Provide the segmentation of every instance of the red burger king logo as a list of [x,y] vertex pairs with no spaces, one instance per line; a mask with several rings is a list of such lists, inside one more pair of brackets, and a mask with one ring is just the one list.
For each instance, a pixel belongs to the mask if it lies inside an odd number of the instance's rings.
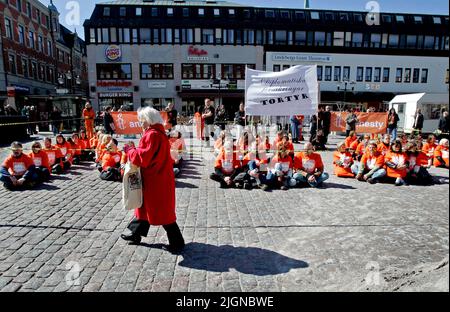
[[122,56],[122,52],[120,46],[116,45],[112,45],[108,46],[105,52],[105,55],[107,59],[111,61],[115,61],[119,60]]

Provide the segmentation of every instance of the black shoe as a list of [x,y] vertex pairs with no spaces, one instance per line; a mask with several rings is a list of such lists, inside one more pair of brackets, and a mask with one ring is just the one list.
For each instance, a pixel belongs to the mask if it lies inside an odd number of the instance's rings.
[[290,190],[289,189],[289,188],[285,186],[281,186],[281,188],[280,189],[284,191]]
[[244,189],[249,190],[253,189],[252,188],[252,185],[248,183],[244,183],[244,187],[243,185]]
[[371,178],[367,179],[367,182],[370,184],[376,184],[377,182],[377,181]]
[[129,243],[132,244],[136,244],[136,245],[140,244],[141,240],[142,239],[140,235],[133,234],[129,235],[122,234],[121,237],[123,240],[131,242]]
[[270,190],[269,189],[269,186],[265,184],[260,184],[260,186],[259,186],[261,190],[266,191]]

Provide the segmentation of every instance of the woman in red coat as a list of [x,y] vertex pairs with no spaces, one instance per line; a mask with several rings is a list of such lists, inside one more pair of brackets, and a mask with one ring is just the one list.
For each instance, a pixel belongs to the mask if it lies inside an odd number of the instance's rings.
[[138,110],[138,119],[143,125],[144,133],[138,147],[125,146],[124,151],[133,165],[140,167],[143,183],[143,204],[141,208],[135,210],[135,217],[128,227],[132,234],[120,236],[125,240],[139,245],[142,236],[146,237],[148,233],[150,225],[158,226],[162,225],[167,232],[169,243],[168,250],[175,253],[183,250],[185,243],[180,230],[176,222],[175,203],[175,180],[171,158],[169,141],[164,129],[163,121],[158,111],[149,107]]

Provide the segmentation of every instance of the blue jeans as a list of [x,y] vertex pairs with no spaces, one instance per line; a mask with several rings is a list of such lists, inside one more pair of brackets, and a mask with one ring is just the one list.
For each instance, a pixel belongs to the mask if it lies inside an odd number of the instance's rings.
[[397,130],[399,129],[395,128],[392,129],[388,127],[388,134],[391,135],[391,140],[394,141],[397,139]]
[[[387,173],[385,169],[381,168],[376,171],[375,172],[371,177],[374,180],[379,180],[385,176],[386,176]],[[352,172],[356,175],[354,176],[358,175],[360,168],[361,165],[358,163],[359,164],[354,164],[351,168]],[[367,173],[371,170],[366,169],[364,172],[365,175]]]
[[299,138],[299,123],[293,122],[291,122],[292,138],[294,140],[300,139]]
[[319,186],[325,181],[329,179],[329,174],[325,173],[323,173],[320,177],[316,177],[316,181],[314,182],[309,182],[308,179],[299,173],[295,173],[297,174],[294,174],[294,179],[297,180],[298,184],[303,183],[303,184],[307,183],[310,186],[314,188],[318,187]]

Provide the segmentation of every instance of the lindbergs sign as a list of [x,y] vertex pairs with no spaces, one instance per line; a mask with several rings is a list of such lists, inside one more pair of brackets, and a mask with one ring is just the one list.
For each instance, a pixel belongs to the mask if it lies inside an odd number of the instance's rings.
[[317,79],[317,66],[295,66],[281,72],[266,72],[246,68],[246,115],[253,116],[280,116],[303,115],[312,115],[317,114],[319,98],[319,87]]
[[122,55],[122,51],[120,46],[116,45],[111,45],[107,47],[105,51],[105,57],[110,61],[118,61],[121,59]]

